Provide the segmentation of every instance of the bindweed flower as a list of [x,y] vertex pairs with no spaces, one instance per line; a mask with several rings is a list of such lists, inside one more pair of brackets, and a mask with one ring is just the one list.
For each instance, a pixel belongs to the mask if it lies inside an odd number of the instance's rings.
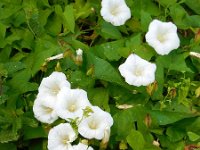
[[81,89],[73,89],[63,88],[58,95],[59,102],[58,100],[56,107],[56,111],[59,117],[66,120],[71,119],[76,119],[77,117],[81,118],[83,115],[83,109],[87,107],[87,106],[91,106],[91,105],[87,97],[87,92]]
[[92,150],[94,149],[90,146],[84,144],[82,143],[77,144],[79,145],[74,145],[73,148],[73,150]]
[[43,78],[43,79],[39,87],[39,95],[47,94],[55,97],[55,99],[58,93],[59,93],[62,88],[67,87],[65,88],[70,88],[70,84],[66,79],[66,77],[64,73],[60,72],[53,72],[49,77]]
[[130,8],[126,6],[125,0],[102,0],[101,5],[102,6],[101,11],[101,15],[105,21],[109,22],[115,26],[119,26],[125,24],[126,21],[131,18],[131,13]]
[[154,20],[150,23],[148,31],[145,36],[147,43],[154,48],[157,53],[161,55],[166,55],[170,53],[173,50],[178,48],[180,44],[180,42],[179,38],[177,34],[177,29],[176,25],[171,22],[162,22],[158,20]]
[[55,108],[55,102],[56,104],[54,97],[52,97],[48,95],[39,95],[41,96],[37,96],[36,100],[34,101],[33,110],[35,118],[44,123],[46,123],[50,124],[54,122],[54,121],[58,119],[58,117],[55,111],[54,106]]
[[48,138],[48,150],[73,150],[73,146],[71,144],[75,139],[76,141],[77,136],[73,129],[69,123],[62,123],[54,127],[49,131]]
[[145,86],[153,82],[154,82],[155,78],[156,65],[145,60],[141,58],[135,54],[130,54],[132,55],[129,55],[125,62],[119,66],[119,70],[121,74],[125,79],[126,82],[131,85],[138,86]]
[[[110,131],[110,128],[113,124],[113,119],[109,113],[102,110],[98,107],[96,106],[92,106],[94,107],[91,107],[93,111],[89,117],[83,119],[78,126],[78,132],[84,137],[88,139],[92,139],[94,138],[98,140],[100,140],[104,138],[104,132],[108,130],[108,127]],[[106,137],[107,139],[109,138],[107,137]]]

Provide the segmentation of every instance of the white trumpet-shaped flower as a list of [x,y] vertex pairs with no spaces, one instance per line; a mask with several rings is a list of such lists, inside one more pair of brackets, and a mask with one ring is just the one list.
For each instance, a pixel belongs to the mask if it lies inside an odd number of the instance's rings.
[[[93,111],[90,116],[83,119],[78,126],[78,132],[84,137],[88,139],[92,139],[94,138],[98,140],[99,140],[103,139],[105,135],[104,136],[105,131],[107,131],[113,124],[113,119],[109,113],[102,110],[99,107],[95,106],[91,107],[91,108]],[[108,138],[107,136],[106,138]]]
[[48,138],[48,150],[73,150],[73,146],[71,144],[75,139],[76,141],[77,136],[73,129],[69,123],[62,123],[54,127],[49,131]]
[[153,82],[154,82],[155,78],[156,65],[145,60],[141,58],[135,54],[130,54],[132,55],[129,55],[125,62],[119,66],[119,70],[121,74],[125,79],[126,82],[131,85],[138,86],[144,86],[148,85]]
[[94,149],[90,146],[84,144],[82,143],[77,144],[79,145],[74,145],[73,148],[73,150],[92,150]]
[[119,26],[125,24],[126,21],[131,18],[131,13],[130,9],[126,4],[125,0],[102,0],[101,5],[102,6],[101,11],[101,15],[105,21],[109,22],[115,26]]
[[54,121],[58,119],[58,117],[56,113],[54,108],[55,106],[56,101],[55,101],[54,97],[47,95],[39,95],[34,102],[33,109],[34,114],[35,118],[44,123],[46,123],[50,124],[54,122]]
[[154,20],[150,23],[148,31],[145,36],[147,43],[154,48],[157,53],[161,55],[165,55],[169,54],[172,50],[176,49],[180,46],[180,42],[179,38],[177,34],[177,29],[176,25],[171,22],[162,22],[158,20]]
[[70,119],[74,119],[78,117],[81,118],[83,115],[83,109],[87,107],[85,106],[91,106],[91,105],[87,97],[87,92],[81,89],[73,89],[63,88],[58,95],[59,102],[58,100],[56,107],[56,111],[59,117],[66,120]]
[[66,77],[64,73],[60,72],[53,72],[49,77],[43,78],[43,79],[39,87],[39,95],[42,94],[40,95],[46,94],[56,97],[58,93],[59,93],[62,88],[67,87],[65,88],[70,88],[70,84],[66,79]]

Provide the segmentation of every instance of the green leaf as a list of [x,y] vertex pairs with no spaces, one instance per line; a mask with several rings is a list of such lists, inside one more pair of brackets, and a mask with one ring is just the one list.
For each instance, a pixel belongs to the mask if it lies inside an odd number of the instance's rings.
[[107,39],[110,39],[108,38],[113,39],[120,39],[122,36],[118,29],[116,29],[118,28],[114,26],[109,23],[105,22],[103,22],[101,28],[101,30],[100,35],[101,33],[103,37]]
[[10,3],[5,6],[3,7],[0,7],[0,14],[4,14],[2,15],[0,15],[0,20],[3,19],[5,19],[11,16],[21,9],[23,7],[20,5],[18,5]]
[[16,90],[20,93],[23,93],[31,91],[36,91],[38,87],[38,84],[37,83],[33,83],[29,82],[29,80],[31,76],[30,72],[31,73],[32,72],[28,69],[27,69],[20,71],[16,73],[14,77],[8,82],[11,87]]
[[62,24],[62,18],[59,16],[53,13],[53,14],[50,15],[48,19],[47,23],[45,27],[48,32],[52,35],[54,36],[58,36],[59,34],[60,32],[61,34]]
[[166,133],[168,136],[170,141],[175,142],[179,141],[184,138],[185,134],[185,131],[176,127],[170,127],[168,128],[167,129]]
[[108,90],[107,90],[103,88],[96,88],[94,89],[90,89],[88,93],[89,94],[89,98],[90,98],[92,104],[95,105],[99,106],[100,107],[109,112],[110,110],[109,103],[108,105],[109,99],[109,97]]
[[176,3],[177,0],[159,0],[159,3],[162,5],[166,6],[170,6]]
[[15,141],[18,140],[19,136],[17,133],[12,131],[13,130],[3,130],[1,131],[0,132],[0,143],[6,143],[11,141]]
[[90,88],[94,86],[95,82],[95,80],[87,76],[83,72],[79,71],[76,71],[72,72],[71,76],[70,81],[74,88],[75,87],[79,87],[84,89],[86,88]]
[[15,144],[11,143],[0,143],[0,146],[1,150],[17,150],[17,148]]
[[[27,56],[26,62],[25,62],[31,70],[33,76],[38,70],[39,72],[40,68],[45,61],[45,59],[51,56],[57,52],[61,53],[59,52],[61,51],[59,45],[55,44],[54,41],[53,42],[51,38],[43,39],[45,38],[36,40],[35,47],[35,51],[33,53],[32,52],[28,58]],[[36,60],[38,61],[35,61]]]
[[164,69],[162,65],[163,64],[161,64],[158,62],[156,62],[156,67],[157,65],[155,77],[157,82],[158,87],[157,89],[153,94],[152,99],[155,100],[162,100],[163,98],[163,94],[164,80]]
[[143,135],[138,131],[134,130],[130,130],[132,131],[128,131],[131,133],[126,137],[128,138],[126,138],[128,143],[131,147],[132,148],[135,150],[142,150],[144,147],[145,142],[144,139]]
[[155,110],[151,110],[150,113],[152,117],[153,118],[154,118],[158,121],[159,125],[165,125],[170,124],[176,122],[185,118],[187,118],[195,116],[196,115],[191,114],[178,112],[164,111]]
[[90,59],[92,64],[94,65],[94,74],[97,79],[105,80],[106,81],[115,83],[120,84],[122,84],[122,80],[119,74],[119,72],[117,72],[113,66],[108,62],[102,59],[95,56],[91,53],[88,53],[88,59]]
[[34,128],[29,127],[25,127],[23,131],[24,136],[24,140],[27,140],[41,138],[47,138],[47,132],[43,129],[45,128],[40,127]]
[[163,66],[165,68],[170,69],[168,70],[173,70],[181,72],[192,72],[192,70],[186,65],[185,58],[185,54],[179,54],[175,52],[177,51],[175,51],[171,52],[169,55],[163,56],[159,56],[157,59],[157,64],[159,64]]
[[175,4],[176,5],[172,5],[170,8],[170,15],[172,18],[174,22],[178,27],[178,28],[185,29],[189,27],[186,21],[184,20],[186,15],[187,15],[187,13],[183,7],[181,5]]
[[200,0],[191,0],[193,1],[190,0],[186,0],[185,3],[186,5],[198,14],[200,15]]
[[148,30],[149,25],[152,20],[151,15],[143,10],[141,12],[141,26],[143,31],[145,32],[149,31]]
[[200,139],[200,135],[197,134],[192,132],[187,132],[188,138],[189,136],[190,141],[198,141],[196,140]]
[[73,33],[74,33],[75,25],[75,21],[73,7],[72,5],[67,5],[66,7],[65,5],[65,10],[63,14],[64,27],[69,30]]
[[16,72],[25,68],[26,67],[24,63],[20,62],[7,62],[9,63],[5,63],[4,66],[8,72],[9,75],[12,75]]
[[122,140],[126,138],[129,134],[131,129],[133,129],[133,123],[135,118],[132,117],[132,112],[129,110],[125,110],[120,112],[119,112],[113,116],[114,122],[114,124],[112,128],[113,133],[116,133],[117,135],[116,139],[118,140]]
[[3,24],[0,22],[0,39],[2,42],[5,37],[7,26]]
[[102,58],[106,58],[110,61],[116,61],[120,59],[121,57],[118,52],[118,49],[120,49],[124,47],[124,41],[122,40],[118,40],[113,42],[109,42],[93,47],[93,51],[94,51],[96,55]]

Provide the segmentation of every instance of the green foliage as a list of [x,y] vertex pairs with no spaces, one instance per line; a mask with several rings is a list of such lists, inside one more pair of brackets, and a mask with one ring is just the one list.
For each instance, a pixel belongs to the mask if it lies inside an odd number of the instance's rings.
[[[199,146],[200,140],[200,105],[199,98],[200,78],[199,74],[200,70],[200,60],[190,55],[190,51],[200,52],[200,0],[126,0],[127,5],[130,7],[132,16],[125,25],[117,27],[103,20],[100,14],[101,4],[101,0],[1,0],[0,3],[0,150],[15,150],[19,149],[42,150],[46,150],[48,131],[53,126],[40,123],[34,118],[32,107],[37,93],[38,87],[42,79],[56,70],[61,71],[65,73],[73,88],[81,88],[87,91],[90,102],[111,113],[114,120],[114,124],[111,129],[111,137],[106,149],[116,149],[151,150],[167,149],[172,150],[182,150],[189,145]],[[120,75],[118,68],[132,52],[147,60],[156,63],[157,67],[156,74],[156,82],[152,85],[153,89],[151,94],[148,93],[148,87],[136,87],[128,85]],[[154,19],[158,19],[164,21],[170,21],[176,24],[181,42],[181,46],[176,50],[172,51],[169,55],[161,56],[156,53],[146,42],[144,37],[148,29],[149,23]],[[83,62],[77,62],[75,51],[79,48],[83,49]],[[65,58],[58,60],[52,60],[48,61],[47,58],[63,53]],[[90,139],[89,143],[97,149],[99,145],[96,141]],[[160,145],[154,145],[156,140]]]

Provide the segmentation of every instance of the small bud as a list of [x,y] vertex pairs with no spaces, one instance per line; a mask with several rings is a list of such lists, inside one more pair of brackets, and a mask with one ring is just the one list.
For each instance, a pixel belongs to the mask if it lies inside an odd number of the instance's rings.
[[80,66],[81,64],[82,66],[83,56],[82,58],[83,51],[81,49],[77,49],[79,50],[76,50],[76,54],[75,63]]
[[47,70],[47,62],[44,62],[40,68],[40,69],[42,72],[46,72]]
[[61,72],[62,70],[60,63],[61,62],[57,62],[55,69],[55,71]]
[[107,147],[108,142],[110,137],[110,127],[106,127],[104,131],[104,136],[101,142],[100,147],[104,149],[108,148]]
[[91,66],[87,71],[86,75],[89,76],[94,74],[94,66]]
[[200,87],[198,87],[195,92],[197,98],[200,97]]
[[145,117],[144,123],[145,123],[148,128],[151,126],[152,120],[150,114],[147,114]]
[[154,82],[146,87],[147,92],[151,97],[153,94],[157,89],[158,88],[157,81]]
[[88,106],[84,109],[83,110],[83,116],[85,117],[89,117],[91,112],[92,114],[93,112],[93,110]]
[[91,8],[91,11],[94,12],[95,12],[95,10],[92,6]]
[[153,144],[154,145],[158,147],[160,146],[160,144],[158,140],[155,141],[154,139]]
[[195,42],[199,43],[200,41],[200,29],[196,32],[195,37]]
[[117,105],[115,106],[119,109],[124,109],[122,110],[127,109],[134,107],[132,106],[134,105],[123,104],[121,105]]
[[88,140],[84,139],[80,141],[82,142],[80,143],[86,144],[84,145],[88,145]]
[[125,150],[128,149],[127,143],[123,141],[121,141],[119,145],[119,149],[121,150]]
[[169,95],[171,99],[175,98],[177,94],[176,92],[176,88],[171,88],[169,92]]

